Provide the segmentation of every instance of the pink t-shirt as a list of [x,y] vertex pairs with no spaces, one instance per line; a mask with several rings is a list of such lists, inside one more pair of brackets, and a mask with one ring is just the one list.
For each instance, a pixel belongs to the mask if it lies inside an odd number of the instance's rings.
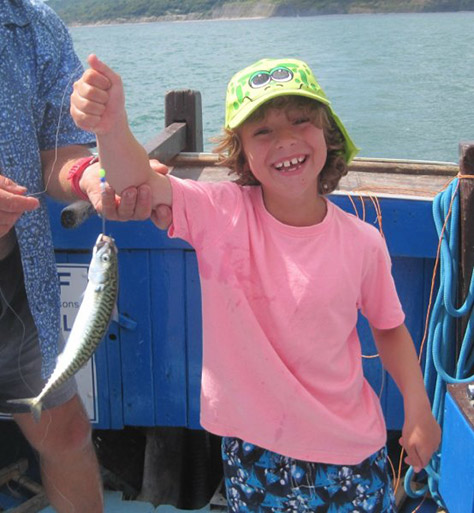
[[373,326],[382,329],[395,328],[405,320],[390,271],[391,265],[385,243],[376,228],[343,211],[328,200],[327,214],[321,223],[307,227],[294,227],[282,224],[266,211],[259,186],[242,187],[230,182],[204,183],[170,177],[173,191],[173,222],[169,233],[190,243],[196,251],[202,291],[203,351],[201,403],[201,424],[206,430],[222,436],[234,436],[281,454],[303,460],[339,464],[357,464],[382,447],[386,439],[386,429],[378,398],[363,376],[360,344],[356,328],[359,308]]

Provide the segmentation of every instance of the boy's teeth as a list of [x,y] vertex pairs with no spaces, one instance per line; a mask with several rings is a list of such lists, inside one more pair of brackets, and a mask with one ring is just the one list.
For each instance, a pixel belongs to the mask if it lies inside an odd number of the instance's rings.
[[290,160],[286,160],[275,164],[275,168],[277,169],[288,168],[303,162],[305,159],[305,157],[296,157]]

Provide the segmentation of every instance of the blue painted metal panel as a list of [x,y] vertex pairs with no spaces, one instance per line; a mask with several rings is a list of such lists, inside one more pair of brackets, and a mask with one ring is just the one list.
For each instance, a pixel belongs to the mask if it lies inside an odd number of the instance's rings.
[[187,324],[187,349],[188,371],[188,386],[187,390],[188,400],[188,427],[195,429],[200,428],[200,399],[201,379],[202,357],[202,334],[201,311],[201,292],[198,271],[197,260],[194,252],[186,251],[186,269],[187,273],[186,286]]
[[130,324],[129,329],[121,323],[120,332],[121,363],[123,396],[123,416],[125,425],[154,425],[154,371],[152,363],[151,306],[149,252],[141,250],[132,251],[125,249],[119,251],[119,277],[120,281],[118,306],[120,315],[124,317]]
[[[413,339],[418,352],[423,336],[428,299],[426,293],[427,268],[430,269],[429,280],[431,280],[432,267],[430,259],[393,257],[392,262],[392,271],[402,305],[406,314],[406,325]],[[388,429],[401,429],[403,422],[403,401],[398,389],[391,377],[382,368],[380,358],[363,358],[364,373],[380,399]],[[362,354],[368,356],[377,354],[377,350],[367,321],[361,315],[358,324],[358,330],[361,342]]]
[[[108,385],[108,404],[104,405],[99,414],[101,419],[104,411],[104,419],[98,427],[105,428],[119,429],[124,426],[123,411],[122,377],[121,368],[120,345],[120,330],[117,322],[112,322],[107,335],[105,344],[106,358],[104,356],[104,362],[98,360],[98,368],[102,371],[98,380],[99,386],[106,382]],[[105,417],[107,411],[108,413],[109,423],[105,424]],[[106,365],[105,369],[101,368]]]
[[150,279],[150,283],[152,298],[152,337],[154,390],[155,396],[154,405],[155,411],[154,424],[164,426],[183,426],[187,425],[186,360],[186,318],[185,277],[185,260],[183,251],[167,250],[153,251]]
[[[383,228],[391,255],[406,257],[432,258],[436,256],[437,244],[437,236],[432,214],[432,202],[428,200],[416,200],[405,198],[401,199],[393,198],[377,198],[382,212]],[[352,197],[357,211],[355,213],[353,204],[347,195],[331,195],[331,200],[345,210],[363,219],[362,198]],[[375,224],[377,218],[374,205],[369,198],[364,198],[363,202],[365,206],[365,221]]]
[[449,392],[447,392],[445,400],[445,409],[443,427],[441,467],[440,472],[439,491],[447,508],[450,513],[474,513],[474,429],[462,412]]
[[[425,302],[425,259],[394,257],[392,270],[398,293],[404,310],[406,314],[406,325],[414,341],[417,351],[419,350],[423,334],[425,315],[427,306]],[[401,429],[403,424],[404,417],[402,399],[397,387],[391,377],[387,375],[384,410],[388,429]]]

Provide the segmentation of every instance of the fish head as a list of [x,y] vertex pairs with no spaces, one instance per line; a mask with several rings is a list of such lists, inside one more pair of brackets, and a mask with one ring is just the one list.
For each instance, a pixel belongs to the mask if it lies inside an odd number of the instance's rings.
[[93,253],[89,269],[89,280],[95,283],[103,283],[109,279],[111,274],[117,272],[117,255],[118,251],[113,238],[104,234],[100,234],[93,249]]

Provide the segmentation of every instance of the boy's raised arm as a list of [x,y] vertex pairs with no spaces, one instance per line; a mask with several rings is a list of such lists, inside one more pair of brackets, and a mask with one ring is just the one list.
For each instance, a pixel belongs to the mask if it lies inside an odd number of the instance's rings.
[[151,170],[147,153],[131,132],[127,119],[123,86],[120,76],[94,55],[89,55],[88,62],[90,67],[74,85],[74,91],[71,97],[71,114],[76,124],[81,128],[94,132],[96,136],[101,166],[105,169],[107,181],[113,186],[119,195],[125,189],[131,186],[139,186],[147,182],[151,187],[152,195],[152,208],[160,204],[171,205],[172,196],[170,183],[168,178]]

